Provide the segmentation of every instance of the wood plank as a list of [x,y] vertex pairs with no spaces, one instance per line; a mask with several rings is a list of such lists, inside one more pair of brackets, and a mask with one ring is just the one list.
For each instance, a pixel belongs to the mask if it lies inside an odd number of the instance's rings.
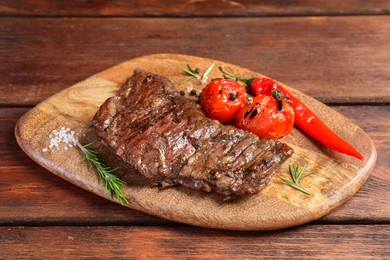
[[390,43],[387,36],[390,29],[390,16],[367,16],[365,17],[294,17],[230,19],[221,18],[215,19],[199,18],[195,19],[137,18],[73,18],[69,19],[39,18],[1,18],[0,29],[0,71],[3,76],[0,85],[0,105],[33,105],[45,99],[51,95],[93,74],[131,58],[147,54],[164,52],[189,54],[216,59],[246,67],[276,79],[324,102],[339,103],[377,103],[390,102],[390,88],[388,88],[390,50]]
[[207,259],[218,259],[235,258],[244,259],[264,257],[268,258],[287,259],[295,258],[300,259],[386,259],[390,253],[390,225],[332,225],[328,226],[314,225],[307,225],[302,227],[274,232],[232,232],[186,227],[47,227],[0,227],[0,248],[5,259],[23,259],[28,258],[43,259],[49,256],[73,259],[77,258],[150,259],[198,258]]
[[[18,118],[28,110],[25,108],[0,108],[0,175],[2,182],[0,189],[0,225],[53,224],[87,224],[93,225],[102,224],[143,224],[164,225],[172,223],[142,213],[125,208],[93,195],[66,182],[43,169],[37,165],[22,152],[16,143],[13,132],[13,128]],[[334,108],[362,127],[374,141],[378,152],[378,158],[376,166],[369,179],[360,191],[349,201],[341,207],[319,221],[319,223],[390,223],[390,208],[388,202],[390,198],[388,171],[390,167],[390,137],[386,129],[390,129],[390,106],[342,106]],[[61,200],[61,206],[57,202]]]
[[325,15],[388,14],[390,10],[390,6],[389,2],[384,0],[364,1],[360,0],[332,1],[321,1],[299,0],[292,3],[287,3],[283,0],[265,1],[244,0],[238,1],[206,0],[199,1],[175,0],[167,2],[155,0],[149,1],[126,1],[122,0],[89,2],[72,0],[64,2],[60,1],[38,0],[25,0],[19,1],[3,0],[0,6],[0,15],[28,15],[51,16],[149,16],[154,17],[159,16],[177,16],[181,17],[194,16],[260,16],[303,15]]

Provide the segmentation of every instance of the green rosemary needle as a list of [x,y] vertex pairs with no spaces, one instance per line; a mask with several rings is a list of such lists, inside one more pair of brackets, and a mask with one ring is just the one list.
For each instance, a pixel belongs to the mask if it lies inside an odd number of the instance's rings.
[[84,146],[77,142],[78,147],[80,148],[83,153],[84,157],[87,161],[91,167],[96,168],[101,180],[104,184],[112,199],[114,196],[114,194],[121,204],[129,204],[126,196],[121,189],[126,183],[116,175],[112,173],[119,168],[112,168],[102,163],[98,157],[98,153],[92,150],[87,148],[91,143]]
[[304,175],[305,174],[303,174],[307,166],[306,163],[303,167],[296,165],[291,165],[290,163],[289,168],[289,172],[293,181],[291,181],[285,178],[281,177],[280,178],[287,184],[293,188],[294,188],[308,195],[310,195],[310,192],[306,189],[300,185],[299,186],[299,181],[304,178],[314,173],[312,172],[308,173]]
[[213,64],[212,64],[207,68],[205,72],[202,76],[200,80],[202,84],[206,83],[208,78],[208,76],[214,68],[215,66],[214,62]]
[[187,63],[187,68],[182,68],[182,71],[191,76],[179,84],[181,85],[195,78],[196,78],[203,84],[207,82],[208,76],[211,72],[215,66],[215,64],[213,63],[206,69],[205,73],[201,76],[199,75],[200,71],[198,68],[194,69],[188,64]]

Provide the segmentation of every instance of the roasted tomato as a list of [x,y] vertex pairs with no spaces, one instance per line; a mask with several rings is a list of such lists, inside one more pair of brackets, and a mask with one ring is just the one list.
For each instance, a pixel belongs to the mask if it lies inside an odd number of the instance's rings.
[[272,95],[273,89],[277,87],[277,83],[272,80],[273,79],[265,78],[254,78],[251,84],[251,88],[252,92],[256,95]]
[[209,83],[202,91],[200,95],[200,102],[201,106],[209,118],[218,120],[222,123],[230,121],[235,119],[239,111],[244,105],[246,102],[247,95],[245,86],[233,80],[227,79],[218,79]]
[[252,132],[261,138],[268,139],[278,139],[290,133],[293,127],[294,121],[294,111],[291,105],[288,103],[280,101],[271,96],[260,95],[253,98],[253,102],[244,106],[239,112],[237,116],[236,124],[238,128],[247,130]]

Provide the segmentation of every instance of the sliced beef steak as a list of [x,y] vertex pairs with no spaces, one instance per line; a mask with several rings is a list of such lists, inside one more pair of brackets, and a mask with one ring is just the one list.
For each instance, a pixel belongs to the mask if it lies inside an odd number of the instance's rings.
[[129,171],[137,171],[152,183],[163,186],[167,186],[180,184],[193,189],[209,192],[214,191],[225,196],[251,194],[256,193],[262,189],[272,175],[276,167],[288,158],[294,152],[290,147],[278,141],[260,139],[252,133],[227,125],[223,125],[217,121],[209,119],[203,112],[198,104],[180,95],[176,90],[172,82],[165,78],[142,70],[138,68],[124,85],[118,95],[110,98],[100,107],[91,124],[98,130],[99,136],[108,147],[128,165]]

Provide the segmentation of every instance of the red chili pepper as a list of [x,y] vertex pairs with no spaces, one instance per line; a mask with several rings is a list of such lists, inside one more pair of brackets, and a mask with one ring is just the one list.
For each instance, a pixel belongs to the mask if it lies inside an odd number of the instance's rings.
[[336,151],[349,155],[353,156],[363,161],[363,156],[355,149],[348,143],[336,134],[321,121],[309,108],[290,93],[288,91],[278,84],[277,87],[288,99],[292,101],[292,105],[294,109],[295,115],[295,123],[306,133],[330,148]]
[[295,116],[295,123],[306,133],[330,148],[334,150],[357,158],[363,161],[363,156],[348,143],[336,134],[328,127],[304,104],[279,84],[268,78],[261,78],[243,79],[227,73],[220,67],[221,72],[226,76],[233,79],[242,81],[251,87],[252,92],[256,95],[272,95],[273,90],[277,89],[288,99],[292,101],[292,107],[294,108]]

